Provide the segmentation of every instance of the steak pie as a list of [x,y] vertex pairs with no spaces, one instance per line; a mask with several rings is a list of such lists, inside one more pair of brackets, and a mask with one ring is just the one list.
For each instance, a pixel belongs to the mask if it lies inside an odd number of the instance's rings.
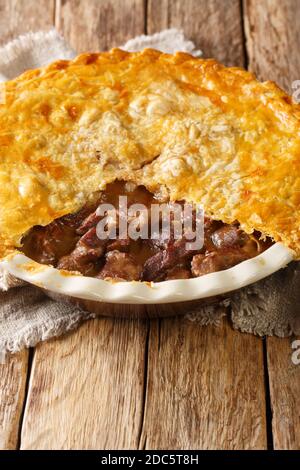
[[[58,61],[46,67],[28,72],[5,84],[5,101],[0,107],[0,258],[5,259],[20,251],[39,263],[101,279],[137,281],[158,281],[196,277],[232,267],[263,252],[276,241],[293,250],[296,258],[300,257],[300,107],[272,82],[259,83],[252,74],[238,68],[227,68],[213,60],[197,59],[182,53],[170,55],[149,49],[135,54],[114,49],[107,53],[83,54],[72,61]],[[197,249],[187,249],[188,234],[183,231],[181,238],[174,238],[172,222],[169,235],[134,239],[121,237],[117,229],[115,239],[99,239],[96,226],[102,220],[97,211],[101,203],[115,204],[119,196],[126,196],[131,203],[143,203],[148,211],[147,224],[151,224],[151,205],[160,202],[168,205],[201,204],[204,209],[204,244]]]

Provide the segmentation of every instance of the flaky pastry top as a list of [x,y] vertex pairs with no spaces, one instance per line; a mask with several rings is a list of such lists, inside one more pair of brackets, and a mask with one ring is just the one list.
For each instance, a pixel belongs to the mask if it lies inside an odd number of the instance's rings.
[[115,179],[130,180],[144,185],[151,191],[175,200],[185,200],[203,203],[206,214],[227,224],[237,220],[248,234],[256,230],[295,250],[300,258],[300,106],[293,103],[289,96],[272,82],[258,82],[251,73],[239,68],[227,68],[214,60],[199,59],[183,53],[171,55],[148,49],[138,53],[130,53],[114,49],[108,53],[83,54],[71,61],[59,61],[43,68],[27,72],[4,85],[4,103],[0,105],[0,257],[5,256],[20,245],[22,235],[35,225],[45,225],[65,214],[77,211],[99,190]]

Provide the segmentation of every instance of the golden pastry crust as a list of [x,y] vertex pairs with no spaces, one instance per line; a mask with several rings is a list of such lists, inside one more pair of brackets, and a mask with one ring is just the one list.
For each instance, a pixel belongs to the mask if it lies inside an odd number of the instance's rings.
[[6,103],[0,106],[0,258],[19,245],[22,235],[34,225],[46,225],[56,218],[79,209],[98,190],[117,178],[131,180],[144,185],[151,191],[169,194],[172,200],[184,199],[203,203],[207,214],[226,223],[238,220],[247,233],[257,230],[291,247],[300,258],[300,106],[292,103],[291,99],[272,82],[259,83],[252,74],[238,68],[227,68],[213,60],[196,59],[187,54],[168,55],[149,49],[139,53],[129,53],[116,49],[106,53],[83,54],[72,61],[58,61],[44,68],[28,72],[5,84]]

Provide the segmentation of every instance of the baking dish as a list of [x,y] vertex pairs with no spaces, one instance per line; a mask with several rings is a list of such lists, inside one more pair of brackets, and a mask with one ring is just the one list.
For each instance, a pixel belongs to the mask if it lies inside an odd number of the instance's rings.
[[59,270],[49,266],[39,264],[22,254],[16,254],[0,262],[0,267],[19,279],[35,285],[45,290],[52,297],[73,302],[84,309],[100,315],[120,317],[154,317],[185,313],[195,309],[201,305],[205,305],[222,300],[230,293],[236,290],[258,281],[285,267],[294,257],[294,252],[280,243],[276,243],[259,255],[243,262],[227,270],[211,273],[197,278],[165,281],[156,283],[142,282],[115,282],[86,277]]

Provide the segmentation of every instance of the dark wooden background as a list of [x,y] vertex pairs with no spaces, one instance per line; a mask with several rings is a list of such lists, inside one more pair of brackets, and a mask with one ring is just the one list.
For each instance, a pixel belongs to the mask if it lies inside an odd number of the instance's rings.
[[[0,449],[94,448],[119,449],[129,448],[164,449],[300,449],[300,367],[292,364],[292,339],[259,338],[234,331],[226,319],[219,327],[202,327],[194,322],[175,318],[140,322],[103,319],[88,322],[75,332],[59,339],[40,344],[37,348],[12,356],[6,364],[0,366]],[[179,27],[208,56],[212,56],[228,65],[240,65],[255,71],[261,79],[273,79],[290,92],[292,80],[300,79],[300,0],[38,0],[0,0],[0,45],[27,31],[45,30],[55,26],[77,51],[100,50],[119,45],[138,34],[155,32],[168,27]]]

